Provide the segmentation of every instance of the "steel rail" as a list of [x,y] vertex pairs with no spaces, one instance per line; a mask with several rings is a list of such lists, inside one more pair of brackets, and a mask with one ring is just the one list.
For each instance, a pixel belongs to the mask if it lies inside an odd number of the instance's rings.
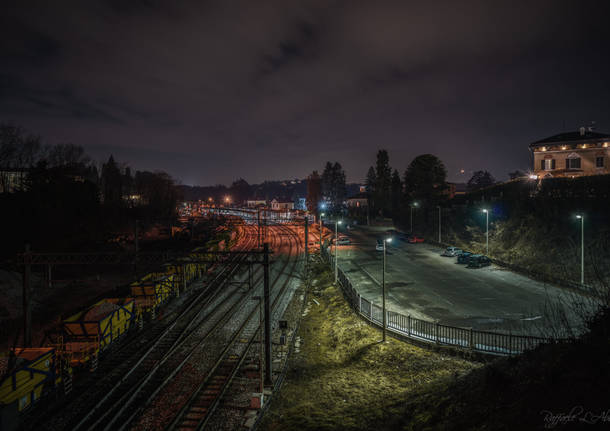
[[[192,393],[189,399],[181,409],[167,429],[173,430],[185,421],[188,415],[192,410],[199,396],[209,382],[214,376],[215,372],[218,368],[227,358],[225,357],[231,348],[235,346],[235,341],[241,334],[244,330],[246,326],[255,316],[258,310],[256,307],[249,315],[223,351],[214,365],[205,378]],[[198,424],[191,428],[198,430],[203,429],[211,418],[215,410],[224,396],[246,357],[251,346],[254,342],[260,329],[260,322],[253,332],[239,359],[234,365],[230,374],[224,382],[217,395],[207,409],[204,416],[200,419]],[[291,273],[299,262],[298,255],[300,236],[288,228],[289,233],[279,233],[280,236],[291,236],[289,257],[286,261],[284,266],[279,272],[273,284],[277,282],[284,273],[284,271],[292,260]],[[290,281],[290,277],[286,277],[279,292],[275,296],[274,300],[270,306],[273,311],[276,307],[278,302],[282,297]],[[295,258],[290,260],[293,239],[297,250],[297,254]],[[186,428],[183,425],[179,428]]]
[[[227,311],[217,322],[214,328],[205,335],[205,339],[200,341],[191,349],[186,358],[182,360],[180,364],[165,378],[153,392],[153,394],[145,401],[144,406],[148,405],[161,390],[161,389],[167,385],[182,367],[192,356],[200,345],[212,334],[219,324],[223,322],[229,315]],[[137,395],[134,391],[134,393],[120,411],[115,414],[109,423],[107,423],[105,429],[111,429],[114,424],[120,417],[134,399],[135,399]],[[137,415],[140,414],[140,410],[135,410],[122,424],[119,430],[123,429],[130,424]],[[237,302],[234,306],[240,305],[249,297],[246,295],[239,300]],[[281,241],[281,239],[274,236],[273,241]],[[149,381],[152,377],[152,372],[146,380]],[[137,390],[141,390],[144,386],[139,385]],[[256,280],[260,282],[260,277]]]
[[[207,303],[201,306],[204,307],[215,299],[215,291],[221,290],[215,285],[219,282],[224,283],[223,277],[229,277],[239,266],[230,261],[222,267],[220,271],[202,292],[201,292],[181,311],[179,315],[174,318],[149,346],[149,347],[136,362],[105,394],[72,429],[76,431],[82,427],[102,406],[126,381],[129,376],[136,371],[141,364],[149,357],[161,343],[171,332],[181,320],[203,300]],[[189,328],[193,320],[191,319],[183,330],[178,334],[178,338],[182,337],[183,332]],[[248,239],[248,244],[254,243],[253,239]],[[205,296],[212,291],[212,296],[208,297]],[[234,259],[239,261],[239,256]],[[194,318],[200,315],[198,312]]]
[[[144,378],[137,385],[132,391],[128,399],[123,398],[117,401],[110,409],[114,409],[117,405],[122,404],[120,409],[113,416],[105,426],[104,430],[112,429],[115,422],[132,404],[138,395],[153,378],[155,374],[182,346],[182,345],[194,331],[180,340],[180,343],[176,343]],[[243,304],[248,297],[248,295],[243,294],[230,308],[219,317],[213,325],[193,347],[191,347],[185,357],[159,385],[155,389],[145,402],[144,405],[148,405],[151,400],[162,390],[181,369],[196,351],[215,331],[231,314],[236,308]],[[230,299],[234,299],[232,294],[240,288],[238,287],[225,298],[221,303],[215,307],[218,308]],[[104,419],[110,414],[110,410],[104,417],[100,419],[88,429],[92,430]],[[255,284],[262,280],[262,275],[255,280]],[[207,320],[213,312],[205,316]],[[135,411],[132,417],[136,415],[138,411]],[[131,418],[125,423],[130,421]]]

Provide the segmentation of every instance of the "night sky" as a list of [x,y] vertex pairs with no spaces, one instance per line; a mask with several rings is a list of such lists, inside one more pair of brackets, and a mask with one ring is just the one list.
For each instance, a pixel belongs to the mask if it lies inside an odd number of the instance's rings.
[[431,152],[445,161],[451,181],[467,181],[473,170],[486,169],[499,179],[505,179],[509,171],[529,168],[529,142],[597,121],[597,131],[610,133],[610,45],[609,2],[515,1],[446,2],[402,1],[144,1],[112,0],[38,1],[17,0],[4,2],[0,13],[0,122],[15,122],[51,143],[70,142],[82,145],[98,161],[113,155],[137,169],[164,169],[186,184],[229,183],[240,176],[253,183],[269,179],[302,178],[329,160],[342,162],[350,181],[362,181],[379,148],[388,149],[391,165],[402,173],[414,156]]

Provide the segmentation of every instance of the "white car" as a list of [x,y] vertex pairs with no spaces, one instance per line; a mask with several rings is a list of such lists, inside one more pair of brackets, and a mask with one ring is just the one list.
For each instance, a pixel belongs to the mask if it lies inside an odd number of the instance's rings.
[[456,247],[450,246],[445,249],[441,255],[443,256],[450,257],[454,257],[462,253],[462,250]]
[[376,251],[384,251],[384,247],[383,243],[377,243],[376,246]]

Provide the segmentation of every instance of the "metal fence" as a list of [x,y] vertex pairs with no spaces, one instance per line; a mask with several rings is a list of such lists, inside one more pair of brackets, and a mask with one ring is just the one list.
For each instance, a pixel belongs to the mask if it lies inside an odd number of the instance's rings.
[[[538,337],[477,330],[450,326],[403,315],[386,309],[387,330],[401,336],[434,344],[462,348],[488,354],[503,355],[515,355],[534,348],[540,344],[554,341],[552,339]],[[338,272],[338,281],[352,308],[362,316],[373,324],[382,327],[383,315],[382,307],[363,297],[359,294],[343,271],[339,267]],[[321,255],[326,262],[334,268],[334,264],[326,247],[323,247]]]

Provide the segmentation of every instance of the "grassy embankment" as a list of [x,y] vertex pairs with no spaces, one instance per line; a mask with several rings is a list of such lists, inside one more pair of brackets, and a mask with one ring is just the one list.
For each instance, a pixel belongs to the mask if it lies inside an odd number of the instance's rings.
[[607,395],[610,384],[610,314],[607,309],[589,324],[590,332],[578,339],[541,347],[518,357],[500,358],[483,366],[479,364],[447,356],[392,339],[386,344],[379,344],[380,334],[351,311],[339,290],[332,286],[330,273],[319,266],[315,268],[316,277],[299,333],[302,338],[299,351],[294,355],[283,387],[264,418],[261,429],[266,431],[287,430],[469,430],[596,429],[600,426],[610,428],[610,406]]
[[340,291],[332,285],[331,275],[321,264],[314,268],[314,282],[299,332],[301,338],[300,347],[295,353],[282,389],[266,414],[261,429],[268,430],[392,430],[398,424],[406,403],[415,393],[423,388],[436,388],[439,392],[446,388],[458,377],[480,366],[476,363],[440,354],[389,338],[389,342],[380,345],[381,333],[364,322],[349,308]]

